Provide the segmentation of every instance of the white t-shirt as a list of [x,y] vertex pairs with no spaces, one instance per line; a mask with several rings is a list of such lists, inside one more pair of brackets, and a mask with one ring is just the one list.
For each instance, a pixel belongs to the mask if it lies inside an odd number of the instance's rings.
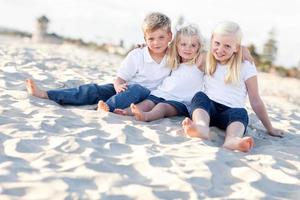
[[194,95],[199,91],[203,91],[203,79],[204,73],[200,70],[198,69],[196,65],[194,65],[180,64],[178,68],[172,71],[170,76],[164,79],[164,80],[161,85],[159,85],[157,89],[151,92],[151,94],[165,99],[166,100],[172,100],[177,101],[183,103],[188,106],[190,103]]
[[139,84],[151,90],[155,89],[163,80],[166,77],[170,74],[171,70],[166,65],[166,55],[159,64],[153,60],[153,59],[150,55],[148,48],[145,47],[141,49],[139,48],[133,50],[126,56],[117,72],[117,76],[123,79],[129,83],[127,84]]
[[241,108],[245,107],[245,103],[247,96],[247,90],[246,86],[245,81],[250,78],[257,75],[256,67],[247,61],[242,63],[241,67],[240,76],[240,82],[235,84],[225,84],[224,80],[226,76],[228,67],[225,65],[218,64],[215,73],[211,76],[204,75],[204,91],[210,99],[214,101],[232,108]]

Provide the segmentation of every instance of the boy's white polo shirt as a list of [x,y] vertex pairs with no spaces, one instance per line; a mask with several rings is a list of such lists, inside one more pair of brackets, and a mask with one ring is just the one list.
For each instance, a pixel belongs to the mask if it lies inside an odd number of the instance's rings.
[[156,89],[157,86],[160,85],[164,78],[170,74],[171,70],[166,65],[166,54],[160,63],[157,63],[151,56],[147,47],[141,48],[143,49],[138,48],[133,50],[126,56],[117,72],[117,76],[125,80],[130,84],[139,84],[151,90]]
[[250,78],[257,75],[257,71],[255,66],[247,61],[246,61],[241,64],[240,79],[240,83],[230,84],[225,84],[224,82],[228,69],[226,65],[217,64],[216,70],[212,76],[204,75],[204,91],[210,99],[214,101],[232,108],[244,108],[245,106],[246,98],[248,93],[247,92],[245,81]]

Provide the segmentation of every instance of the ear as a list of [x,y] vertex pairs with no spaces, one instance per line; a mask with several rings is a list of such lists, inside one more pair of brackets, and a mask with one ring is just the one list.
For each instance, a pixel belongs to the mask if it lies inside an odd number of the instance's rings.
[[172,32],[170,30],[168,34],[169,38],[169,42],[173,41],[172,40]]
[[236,47],[234,51],[234,53],[237,53],[240,49],[241,48],[240,45],[236,45]]

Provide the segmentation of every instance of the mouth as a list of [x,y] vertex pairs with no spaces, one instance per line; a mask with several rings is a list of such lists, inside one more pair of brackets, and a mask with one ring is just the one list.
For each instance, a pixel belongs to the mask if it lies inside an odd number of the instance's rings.
[[225,56],[222,54],[215,53],[215,55],[219,58],[221,58]]

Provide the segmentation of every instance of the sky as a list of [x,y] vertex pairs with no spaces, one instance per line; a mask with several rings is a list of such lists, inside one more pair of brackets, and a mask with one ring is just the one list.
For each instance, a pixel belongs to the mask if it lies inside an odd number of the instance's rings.
[[275,37],[278,47],[278,53],[275,63],[280,65],[291,66],[298,66],[300,62],[300,1],[294,0],[198,0],[126,0],[0,0],[0,27],[7,27],[30,32],[34,30],[36,18],[42,15],[46,15],[50,19],[49,32],[54,32],[60,35],[78,38],[82,38],[86,41],[105,42],[118,43],[122,38],[127,46],[143,42],[143,34],[141,30],[141,26],[143,19],[148,12],[155,11],[163,12],[170,17],[174,25],[180,16],[184,17],[186,23],[193,23],[198,25],[205,38],[209,38],[212,30],[218,22],[226,20],[231,20],[239,23],[244,34],[243,43],[246,45],[253,43],[260,54],[264,44],[269,37],[268,33],[273,29],[275,30]]

